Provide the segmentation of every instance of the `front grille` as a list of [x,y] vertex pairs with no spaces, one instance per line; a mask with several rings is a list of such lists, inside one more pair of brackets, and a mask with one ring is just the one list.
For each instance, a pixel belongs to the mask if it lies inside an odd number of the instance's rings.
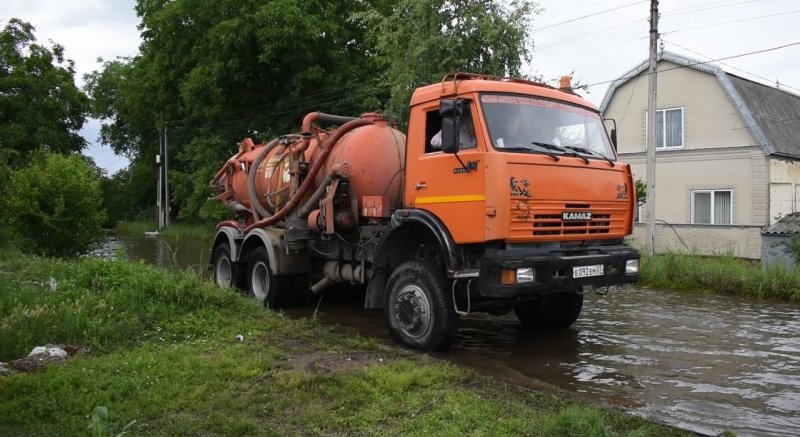
[[[515,240],[528,240],[537,239],[552,240],[556,238],[585,238],[590,235],[611,235],[620,236],[624,235],[625,213],[626,204],[618,202],[575,203],[551,202],[527,200],[511,200],[511,232],[510,239]],[[592,212],[592,219],[585,221],[562,221],[561,212],[577,209]]]
[[588,221],[562,221],[560,214],[536,214],[531,222],[533,230],[533,235],[573,235],[596,234],[606,234],[610,232],[611,218],[611,214],[594,214],[592,220]]

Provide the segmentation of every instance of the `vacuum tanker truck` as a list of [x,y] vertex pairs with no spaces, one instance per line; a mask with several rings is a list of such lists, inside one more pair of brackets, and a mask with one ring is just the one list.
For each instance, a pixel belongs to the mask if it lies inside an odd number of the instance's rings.
[[459,73],[413,92],[407,135],[392,126],[379,112],[348,117],[312,112],[304,117],[301,130],[258,145],[246,138],[209,184],[233,217],[217,224],[209,265],[218,286],[243,289],[270,308],[300,304],[340,283],[363,284],[365,308],[382,308],[391,337],[405,346],[429,350],[443,350],[452,344],[462,315],[481,311],[499,316],[513,311],[524,326],[539,329],[562,329],[570,326],[581,313],[584,290],[608,291],[608,287],[638,281],[640,253],[622,242],[632,232],[635,191],[629,165],[617,161],[614,130],[609,134],[596,107],[573,92],[566,77],[558,88],[530,81]]

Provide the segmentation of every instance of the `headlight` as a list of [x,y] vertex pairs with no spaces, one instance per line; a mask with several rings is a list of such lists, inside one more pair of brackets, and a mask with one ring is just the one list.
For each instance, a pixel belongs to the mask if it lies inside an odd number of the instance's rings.
[[501,284],[508,285],[530,283],[535,281],[535,273],[534,268],[530,267],[525,268],[511,269],[503,269],[501,273]]
[[632,274],[639,273],[639,260],[637,259],[633,259],[631,260],[627,260],[626,262],[626,266],[625,273],[628,274]]
[[521,284],[522,283],[527,283],[535,281],[535,276],[534,269],[530,267],[526,268],[518,268],[516,271],[516,282]]

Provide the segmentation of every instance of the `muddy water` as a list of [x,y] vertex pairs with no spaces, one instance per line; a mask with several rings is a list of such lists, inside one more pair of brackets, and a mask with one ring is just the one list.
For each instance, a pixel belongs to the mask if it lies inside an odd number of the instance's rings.
[[[587,295],[583,313],[571,330],[555,333],[532,333],[520,331],[514,315],[499,317],[476,315],[463,318],[455,346],[440,356],[455,363],[529,387],[565,390],[605,403],[609,403],[666,423],[705,434],[717,434],[728,427],[741,435],[800,435],[800,304],[765,302],[721,296],[639,288],[613,291],[606,296]],[[356,293],[336,291],[325,296],[319,306],[318,315],[324,324],[390,342],[381,311],[361,309],[362,299]],[[180,266],[204,269],[208,255],[208,242],[182,240],[175,255],[170,242],[144,238],[119,237],[109,242],[110,254],[123,249],[129,257],[148,260],[163,266],[172,266],[177,259]],[[300,317],[312,315],[314,308],[288,311],[290,315]]]
[[[659,421],[705,434],[718,434],[728,427],[741,435],[800,435],[800,305],[759,301],[668,291],[641,289],[613,290],[608,296],[587,295],[583,313],[572,329],[556,333],[533,333],[520,331],[514,315],[499,317],[477,315],[463,318],[455,346],[441,356],[451,361],[529,387],[572,391],[588,398],[619,406]],[[320,305],[319,316],[323,322],[389,341],[381,311],[363,311],[357,299],[333,299],[327,296]],[[311,314],[306,310],[291,313],[295,315]]]
[[142,260],[166,268],[188,269],[206,274],[209,260],[209,250],[211,243],[211,238],[192,238],[188,237],[170,238],[157,236],[135,235],[110,235],[92,249],[89,255],[107,258],[115,258],[120,255],[130,260]]

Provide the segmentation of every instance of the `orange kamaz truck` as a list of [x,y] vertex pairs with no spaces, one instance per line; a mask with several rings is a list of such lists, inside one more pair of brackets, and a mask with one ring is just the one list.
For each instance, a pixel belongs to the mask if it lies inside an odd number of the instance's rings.
[[270,308],[303,303],[337,283],[363,284],[365,308],[382,308],[393,340],[416,349],[440,350],[452,345],[462,315],[480,311],[499,316],[513,311],[524,326],[542,329],[568,328],[581,313],[584,290],[607,291],[609,286],[638,281],[640,253],[622,242],[632,230],[635,195],[630,166],[617,161],[613,139],[595,107],[572,91],[567,78],[559,88],[524,80],[459,73],[413,92],[407,135],[393,127],[377,112],[350,118],[313,112],[304,117],[301,130],[259,145],[246,138],[209,184],[233,217],[218,224],[209,263],[218,286],[244,289]]

